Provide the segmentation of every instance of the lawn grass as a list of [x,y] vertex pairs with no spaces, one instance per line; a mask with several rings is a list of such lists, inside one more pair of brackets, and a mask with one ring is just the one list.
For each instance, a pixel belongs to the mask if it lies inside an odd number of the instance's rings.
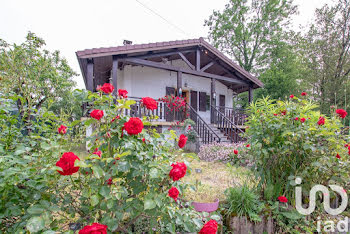
[[[175,152],[176,161],[186,161],[190,163],[191,174],[190,172],[182,179],[182,181],[195,186],[190,186],[185,192],[184,196],[185,200],[201,202],[213,202],[217,198],[221,201],[225,200],[224,192],[227,188],[239,186],[247,183],[252,186],[255,182],[252,172],[248,169],[244,167],[237,167],[217,161],[209,162],[201,161],[195,153]],[[200,169],[201,173],[196,172],[196,169]]]

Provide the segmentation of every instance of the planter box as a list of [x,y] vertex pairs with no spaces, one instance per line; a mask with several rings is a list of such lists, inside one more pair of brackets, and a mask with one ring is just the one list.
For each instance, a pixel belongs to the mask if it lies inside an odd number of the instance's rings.
[[271,217],[265,217],[261,216],[262,221],[260,222],[255,223],[250,221],[245,217],[238,217],[230,216],[232,217],[228,217],[226,221],[227,225],[229,231],[231,231],[236,234],[261,234],[263,233],[274,234],[275,228],[274,222]]

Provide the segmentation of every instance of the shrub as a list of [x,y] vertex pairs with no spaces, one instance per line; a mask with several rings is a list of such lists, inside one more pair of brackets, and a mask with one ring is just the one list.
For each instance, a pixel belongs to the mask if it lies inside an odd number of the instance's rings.
[[[101,110],[92,115],[93,118],[84,121],[85,126],[93,125],[95,130],[92,135],[88,138],[89,142],[90,154],[84,158],[80,157],[80,160],[75,160],[75,166],[79,167],[79,171],[70,176],[62,176],[56,173],[58,178],[57,189],[59,195],[55,202],[59,207],[61,212],[72,215],[77,223],[88,225],[95,222],[108,226],[108,230],[112,232],[123,232],[132,231],[133,227],[138,220],[149,220],[151,227],[157,227],[158,232],[193,232],[200,229],[202,221],[200,215],[179,198],[176,202],[176,197],[170,197],[168,193],[170,188],[175,187],[179,192],[181,197],[186,187],[181,181],[187,170],[187,166],[182,163],[176,163],[169,151],[173,146],[170,141],[177,138],[174,131],[169,132],[172,139],[168,142],[164,135],[143,126],[149,126],[152,117],[146,117],[142,120],[123,115],[124,109],[128,109],[136,102],[122,97],[114,102],[112,94],[106,95],[99,93],[89,93],[89,103],[93,102],[94,110]],[[64,222],[71,222],[70,218],[63,216],[60,219]]]
[[[15,95],[9,95],[5,97],[0,97],[0,175],[0,232],[15,233],[16,230],[22,230],[26,226],[29,231],[37,230],[33,224],[37,218],[31,217],[39,215],[46,218],[41,220],[39,227],[50,224],[54,221],[50,212],[57,208],[51,202],[55,197],[55,189],[57,181],[56,172],[50,169],[63,150],[65,145],[69,144],[71,138],[69,134],[73,126],[66,124],[68,131],[64,134],[58,134],[58,127],[64,122],[64,118],[58,118],[44,107],[39,112],[33,108],[28,108],[27,111],[31,113],[30,117],[22,118],[15,103],[22,98]],[[32,204],[42,204],[39,206],[32,206]],[[64,147],[59,147],[61,143]]]
[[226,215],[232,215],[240,217],[245,216],[254,222],[258,221],[262,221],[259,215],[263,208],[263,204],[259,200],[259,195],[257,194],[246,185],[243,186],[231,188],[228,188],[225,192],[227,204],[226,206],[227,210],[226,211]]
[[[153,232],[150,228],[154,226],[159,233],[198,232],[206,220],[187,203],[177,198],[176,194],[169,195],[169,189],[175,186],[179,193],[179,198],[181,198],[187,185],[181,182],[188,170],[184,163],[177,163],[168,151],[173,147],[172,140],[177,138],[174,131],[167,132],[172,139],[168,141],[164,135],[143,126],[150,126],[149,117],[142,120],[123,115],[123,112],[136,102],[122,98],[116,100],[111,94],[89,93],[87,101],[93,102],[95,108],[102,111],[83,121],[76,121],[63,124],[68,126],[68,132],[56,130],[65,120],[57,117],[51,112],[46,112],[45,108],[39,112],[33,112],[33,120],[31,125],[25,122],[26,131],[20,131],[24,128],[18,116],[11,114],[10,105],[1,105],[0,114],[0,189],[0,216],[1,220],[0,231],[21,232],[25,227],[28,232],[64,232],[68,224],[76,229],[95,223],[108,226],[109,232],[134,232],[140,222],[147,221],[150,225],[144,228],[149,232]],[[72,126],[81,125],[94,126],[94,133],[86,139],[89,143],[89,154],[76,152],[66,152],[71,140],[69,136]],[[13,97],[14,104],[19,97]]]
[[271,191],[277,191],[273,196],[275,200],[280,194],[285,194],[292,198],[294,181],[289,181],[298,176],[303,179],[303,185],[308,192],[313,183],[325,185],[331,181],[334,183],[343,184],[349,177],[349,158],[347,150],[344,146],[346,136],[343,136],[341,130],[343,126],[340,121],[338,116],[334,115],[329,117],[323,115],[315,109],[319,108],[311,101],[304,97],[301,99],[291,96],[290,101],[275,101],[268,98],[260,99],[250,106],[246,134],[252,147],[251,151],[256,164],[256,170],[261,179],[260,185],[264,190],[268,185],[268,191],[264,194],[270,197]]
[[195,122],[194,121],[190,119],[186,119],[183,123],[182,129],[184,130],[185,134],[188,138],[188,142],[191,143],[196,143],[197,139],[197,134],[194,128],[195,124]]

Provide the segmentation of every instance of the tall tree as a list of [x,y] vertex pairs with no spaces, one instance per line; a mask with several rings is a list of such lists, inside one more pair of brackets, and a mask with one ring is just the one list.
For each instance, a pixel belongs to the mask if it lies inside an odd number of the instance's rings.
[[252,72],[256,72],[257,70],[266,66],[266,50],[275,45],[270,42],[277,42],[276,37],[281,33],[283,24],[288,23],[290,16],[294,14],[298,9],[292,4],[292,0],[230,0],[223,11],[214,11],[212,15],[205,21],[205,25],[209,27],[209,37],[213,42],[215,46],[233,58],[246,70]]
[[292,94],[297,94],[306,89],[299,86],[304,77],[308,71],[302,59],[303,58],[298,52],[298,46],[291,40],[299,36],[300,35],[293,32],[289,32],[284,35],[284,38],[280,38],[279,45],[269,49],[269,66],[260,73],[259,78],[264,84],[263,88],[257,90],[256,93],[255,98],[260,98],[264,96],[269,96],[274,99],[287,99]]
[[24,118],[28,120],[33,109],[39,110],[44,105],[47,100],[52,99],[59,101],[63,99],[75,84],[73,78],[76,74],[70,67],[65,59],[61,58],[59,51],[51,52],[43,48],[45,44],[44,40],[38,37],[33,33],[29,32],[26,37],[26,41],[21,44],[10,44],[0,38],[0,79],[2,84],[0,87],[0,92],[4,94],[9,93],[13,93],[17,94],[19,98],[17,102],[18,108]]
[[325,5],[321,9],[317,9],[315,14],[316,19],[303,40],[300,44],[305,57],[305,61],[310,71],[303,81],[310,86],[313,97],[320,103],[322,112],[329,112],[331,105],[337,105],[338,107],[347,108],[346,100],[349,100],[350,88],[349,78],[350,72],[350,0],[338,0],[333,6]]

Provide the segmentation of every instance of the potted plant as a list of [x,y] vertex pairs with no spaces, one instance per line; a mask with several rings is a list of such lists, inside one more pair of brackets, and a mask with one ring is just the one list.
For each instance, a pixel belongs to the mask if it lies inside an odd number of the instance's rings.
[[202,185],[197,181],[196,180],[195,190],[187,190],[186,193],[186,199],[190,200],[192,205],[196,211],[201,212],[205,212],[210,213],[216,211],[219,207],[219,199],[215,193],[213,193],[207,185]]

